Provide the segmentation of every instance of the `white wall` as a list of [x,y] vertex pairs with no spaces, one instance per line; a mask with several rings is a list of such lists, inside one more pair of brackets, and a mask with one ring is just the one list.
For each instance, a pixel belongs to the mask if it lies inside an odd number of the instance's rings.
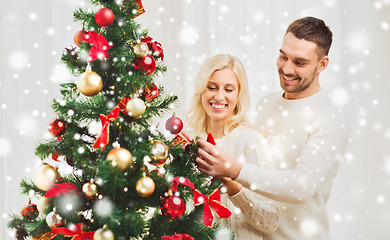
[[[202,60],[219,53],[230,53],[241,58],[246,66],[251,88],[252,110],[257,99],[272,91],[279,89],[275,64],[284,31],[288,24],[295,19],[307,15],[323,18],[334,32],[334,42],[330,55],[331,61],[329,67],[321,76],[321,86],[338,95],[337,101],[352,110],[353,130],[346,160],[342,164],[328,206],[332,235],[335,240],[356,239],[387,239],[390,233],[388,226],[390,219],[390,113],[389,109],[390,97],[390,77],[388,57],[390,53],[390,0],[367,1],[363,0],[276,0],[241,0],[142,0],[147,12],[135,19],[151,30],[149,35],[163,44],[168,72],[159,81],[170,91],[179,96],[180,106],[176,111],[184,120],[184,114],[193,90],[193,81]],[[63,72],[60,56],[64,48],[73,45],[73,34],[82,27],[72,21],[72,13],[82,1],[16,0],[12,1],[0,0],[0,173],[0,226],[0,239],[13,239],[4,225],[10,219],[6,216],[11,211],[18,212],[28,202],[28,197],[20,193],[19,184],[22,178],[32,178],[35,169],[41,161],[34,156],[34,150],[40,140],[48,136],[47,125],[55,116],[50,106],[52,99],[59,96],[58,83],[75,79]]]

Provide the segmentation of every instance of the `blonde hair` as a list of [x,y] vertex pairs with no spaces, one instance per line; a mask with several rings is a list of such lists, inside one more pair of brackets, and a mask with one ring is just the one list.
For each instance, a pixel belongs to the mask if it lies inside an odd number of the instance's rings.
[[186,120],[189,126],[197,135],[206,133],[207,130],[208,116],[201,102],[201,95],[207,87],[208,82],[214,72],[224,69],[228,69],[234,72],[238,81],[239,89],[237,103],[234,114],[226,123],[224,129],[230,131],[236,127],[241,123],[245,123],[249,125],[246,114],[249,108],[250,100],[249,95],[248,82],[244,66],[241,61],[237,57],[226,54],[220,54],[208,59],[200,68],[195,81],[195,91],[190,104],[190,109],[186,116]]

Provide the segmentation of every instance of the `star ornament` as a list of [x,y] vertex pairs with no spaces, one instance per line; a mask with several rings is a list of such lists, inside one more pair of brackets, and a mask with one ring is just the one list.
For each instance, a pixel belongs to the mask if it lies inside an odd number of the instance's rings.
[[104,60],[109,58],[108,50],[113,46],[111,42],[109,43],[103,35],[94,31],[88,31],[87,34],[83,35],[82,38],[85,42],[92,44],[92,46],[89,51],[90,51],[89,58],[90,61],[94,61],[99,58],[103,62]]

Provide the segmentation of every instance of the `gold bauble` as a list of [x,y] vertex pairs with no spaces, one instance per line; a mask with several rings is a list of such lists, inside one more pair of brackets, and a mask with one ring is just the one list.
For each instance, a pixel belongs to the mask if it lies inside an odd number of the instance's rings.
[[60,178],[60,174],[58,173],[57,169],[52,166],[45,163],[46,164],[41,165],[35,173],[33,180],[36,186],[40,189],[44,191],[46,191],[50,189]]
[[89,182],[84,184],[82,188],[83,193],[85,193],[85,194],[88,198],[92,198],[92,197],[96,196],[97,192],[97,185],[92,181]]
[[137,181],[136,186],[136,191],[138,195],[142,197],[147,197],[154,193],[155,188],[155,185],[154,180],[147,176],[143,176]]
[[149,49],[147,44],[143,42],[139,42],[141,43],[137,43],[133,48],[134,54],[139,57],[144,57],[148,55],[149,53]]
[[163,142],[159,140],[153,140],[151,141],[152,145],[152,149],[151,150],[152,154],[150,163],[155,165],[159,165],[165,162],[165,161],[168,157],[169,153],[169,147]]
[[47,225],[51,228],[55,227],[62,222],[62,217],[58,214],[56,213],[56,209],[53,210],[53,211],[49,213],[46,217],[46,221]]
[[126,110],[129,116],[136,118],[140,116],[145,112],[146,108],[144,101],[136,97],[127,102],[126,106]]
[[93,239],[96,240],[114,240],[114,235],[112,231],[108,229],[106,225],[104,225],[103,228],[98,229],[94,234]]
[[116,147],[109,152],[106,159],[112,161],[112,165],[116,167],[117,167],[123,171],[131,166],[133,162],[133,158],[131,153],[127,149],[119,147]]
[[78,77],[76,85],[78,90],[84,95],[87,96],[93,96],[97,94],[102,90],[103,84],[101,77],[95,72],[92,71],[90,65],[88,65],[85,72],[83,73]]
[[43,214],[44,214],[47,209],[50,205],[50,198],[42,197],[38,200],[37,207],[38,211]]

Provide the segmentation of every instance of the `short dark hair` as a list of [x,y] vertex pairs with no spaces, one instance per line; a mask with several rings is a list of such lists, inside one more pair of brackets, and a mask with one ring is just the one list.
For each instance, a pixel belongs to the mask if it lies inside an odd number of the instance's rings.
[[302,39],[313,42],[317,44],[317,50],[320,58],[324,56],[328,55],[330,47],[331,47],[333,34],[330,29],[323,20],[313,17],[305,17],[296,20],[290,24],[286,31],[285,35],[290,32],[294,34],[298,39]]

